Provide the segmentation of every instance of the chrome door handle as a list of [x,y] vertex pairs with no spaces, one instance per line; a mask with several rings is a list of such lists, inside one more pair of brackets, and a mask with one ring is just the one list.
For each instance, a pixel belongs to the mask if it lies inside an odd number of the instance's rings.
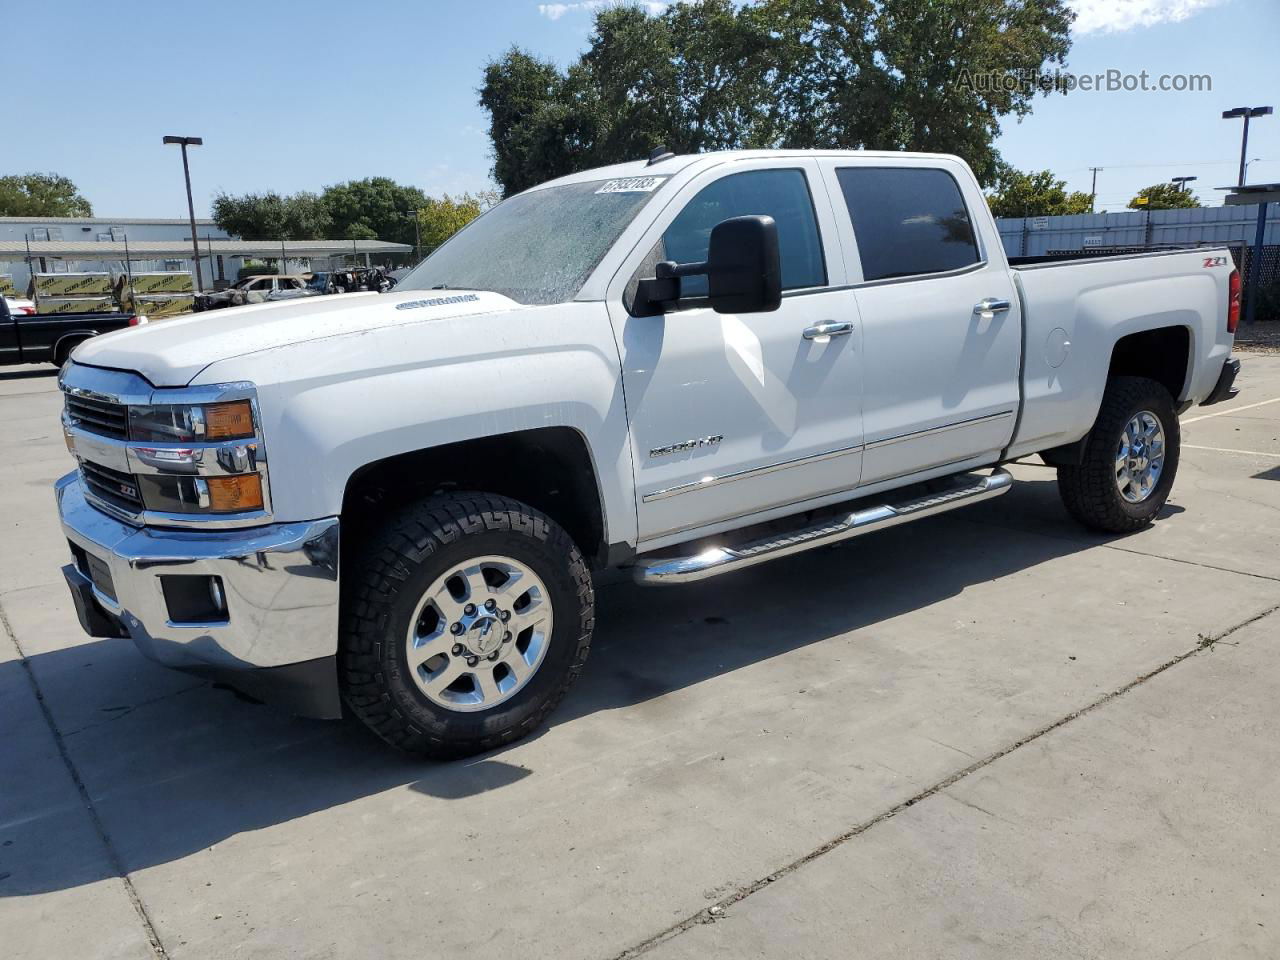
[[1010,310],[1011,306],[1011,302],[1006,299],[985,298],[974,306],[973,312],[980,315],[993,314]]
[[808,327],[803,331],[803,339],[824,342],[828,341],[833,337],[849,335],[853,330],[853,324],[849,322],[824,321]]

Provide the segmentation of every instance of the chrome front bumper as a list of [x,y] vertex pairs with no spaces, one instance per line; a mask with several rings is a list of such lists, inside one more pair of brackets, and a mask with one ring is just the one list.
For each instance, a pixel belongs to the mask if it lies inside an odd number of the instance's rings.
[[[63,569],[84,627],[89,634],[129,636],[144,655],[167,666],[223,680],[261,699],[279,702],[304,716],[340,716],[335,665],[338,624],[338,518],[296,523],[279,523],[250,529],[194,531],[134,527],[107,515],[87,503],[79,476],[75,471],[58,480],[55,489],[62,525],[76,562]],[[177,622],[172,620],[160,577],[172,575],[220,576],[226,607],[225,617],[211,622]]]

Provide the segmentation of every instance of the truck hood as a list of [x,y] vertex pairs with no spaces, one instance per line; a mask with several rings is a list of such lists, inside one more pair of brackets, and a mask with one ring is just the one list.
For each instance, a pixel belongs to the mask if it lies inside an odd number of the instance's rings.
[[210,363],[293,344],[376,330],[392,326],[441,321],[463,316],[526,309],[507,297],[493,292],[454,290],[394,290],[384,294],[357,293],[315,297],[197,313],[180,318],[157,321],[89,339],[74,351],[76,363],[138,372],[155,386],[186,386]]

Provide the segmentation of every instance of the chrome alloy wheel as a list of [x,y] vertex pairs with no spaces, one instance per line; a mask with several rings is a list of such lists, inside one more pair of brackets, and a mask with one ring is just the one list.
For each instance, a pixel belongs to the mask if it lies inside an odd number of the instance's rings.
[[473,712],[488,709],[512,697],[527,685],[541,664],[548,647],[553,625],[550,595],[542,580],[525,564],[506,556],[484,556],[465,561],[434,581],[416,605],[405,642],[409,671],[420,690],[434,703],[452,711]]
[[1163,469],[1165,457],[1165,438],[1162,425],[1158,417],[1150,411],[1143,410],[1132,417],[1124,429],[1118,445],[1115,461],[1115,473],[1117,486],[1124,501],[1135,504],[1145,501],[1152,493],[1159,481]]

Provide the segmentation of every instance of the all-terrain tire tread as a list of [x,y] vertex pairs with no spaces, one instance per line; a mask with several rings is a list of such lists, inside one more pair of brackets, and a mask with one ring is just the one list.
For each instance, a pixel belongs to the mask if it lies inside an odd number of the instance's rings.
[[[451,759],[480,752],[518,739],[540,725],[558,706],[586,663],[594,624],[594,596],[590,571],[576,545],[560,526],[536,509],[507,497],[477,492],[437,495],[395,513],[365,545],[349,576],[344,598],[338,662],[340,683],[347,706],[384,741],[405,751],[439,759]],[[552,695],[541,701],[536,710],[517,724],[472,740],[442,739],[422,730],[398,709],[382,677],[383,643],[398,642],[387,635],[391,600],[414,568],[436,551],[463,538],[487,531],[512,531],[539,540],[567,559],[567,573],[573,582],[579,606],[575,648],[569,668]],[[566,635],[575,625],[563,623]]]
[[[1180,439],[1178,422],[1172,399],[1163,385],[1153,380],[1139,377],[1116,377],[1108,381],[1098,416],[1087,440],[1082,464],[1058,467],[1058,487],[1063,504],[1071,516],[1086,527],[1107,533],[1129,533],[1147,526],[1163,506],[1176,473]],[[1143,504],[1127,509],[1115,482],[1115,445],[1129,418],[1143,406],[1156,406],[1165,434],[1165,466],[1156,490]]]

